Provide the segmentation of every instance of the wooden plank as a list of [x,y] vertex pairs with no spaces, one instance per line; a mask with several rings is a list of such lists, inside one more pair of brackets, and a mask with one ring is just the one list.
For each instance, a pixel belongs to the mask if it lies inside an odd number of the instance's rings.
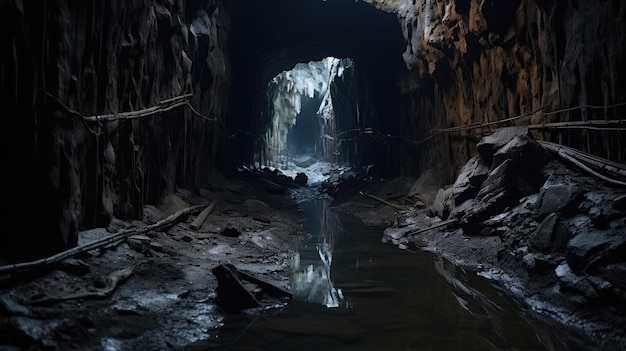
[[371,198],[382,203],[397,209],[400,210],[406,210],[408,209],[404,207],[396,204],[394,204],[378,197],[364,192],[363,191],[359,191],[360,194]]
[[190,228],[194,230],[197,230],[202,226],[206,219],[210,214],[212,212],[216,205],[217,201],[214,201],[206,207],[196,218],[192,223],[191,222]]
[[236,269],[232,264],[224,264],[228,267],[233,271],[237,272],[240,278],[255,284],[261,287],[265,291],[269,294],[278,297],[287,297],[291,298],[292,294],[278,287],[255,276],[249,273],[244,272]]

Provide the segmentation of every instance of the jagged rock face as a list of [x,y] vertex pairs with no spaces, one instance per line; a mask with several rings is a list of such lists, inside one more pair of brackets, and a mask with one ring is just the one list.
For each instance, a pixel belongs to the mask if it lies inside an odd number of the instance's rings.
[[288,134],[297,121],[302,109],[303,102],[313,103],[312,99],[317,99],[321,103],[315,108],[321,134],[314,137],[320,140],[320,157],[328,156],[321,152],[325,148],[324,141],[321,137],[326,136],[331,139],[335,133],[335,122],[330,87],[335,78],[342,76],[345,67],[352,64],[350,60],[342,60],[332,57],[328,57],[323,60],[297,64],[292,70],[282,72],[272,79],[267,90],[270,96],[272,111],[271,123],[264,136],[265,148],[265,156],[268,161],[275,161],[275,157],[288,154],[287,146]]
[[187,100],[199,114],[217,120],[227,113],[230,75],[225,43],[229,20],[219,1],[185,2],[178,0],[159,1],[70,2],[56,1],[43,3],[8,1],[2,3],[3,25],[2,60],[0,64],[0,81],[3,93],[11,91],[1,102],[5,147],[9,152],[7,162],[16,168],[8,176],[10,207],[6,214],[11,220],[10,226],[20,223],[17,230],[5,230],[0,245],[8,256],[24,258],[37,256],[75,245],[79,226],[105,225],[112,216],[129,219],[141,216],[143,204],[178,185],[200,184],[214,165],[225,134],[217,122],[199,118],[184,102],[173,109],[131,120],[89,122],[84,117],[136,111],[158,106],[165,100],[190,93]]
[[[542,108],[546,112],[583,105],[606,106],[582,108],[554,114],[537,113],[510,123],[527,124],[594,119],[618,119],[626,113],[626,97],[625,38],[622,27],[626,16],[623,1],[529,0],[501,1],[457,0],[370,0],[366,2],[309,0],[239,1],[204,0],[200,1],[163,0],[96,2],[47,1],[43,4],[11,0],[0,3],[4,39],[0,63],[1,109],[9,179],[7,217],[22,223],[33,223],[1,238],[2,249],[37,241],[42,253],[73,245],[79,226],[104,225],[112,216],[130,218],[139,216],[143,205],[177,186],[202,186],[206,174],[218,163],[230,167],[251,161],[272,118],[264,107],[267,81],[293,65],[330,56],[354,59],[354,67],[330,89],[340,131],[358,130],[341,144],[341,158],[361,166],[376,164],[389,175],[437,169],[443,184],[453,182],[460,167],[475,154],[474,144],[482,134],[496,129],[487,126],[457,133],[430,136],[433,129],[496,122],[512,116],[525,115]],[[559,141],[624,163],[623,149],[618,133],[575,129],[557,129],[541,134],[531,131],[535,138]],[[146,109],[187,93],[194,93],[179,105],[152,118],[89,122],[82,118]]]
[[[623,1],[538,1],[526,0],[504,1],[454,0],[367,0],[383,10],[397,13],[408,45],[402,57],[410,71],[402,82],[408,113],[404,122],[407,139],[419,140],[427,136],[432,129],[492,122],[515,116],[529,114],[542,108],[546,112],[586,105],[608,106],[600,109],[577,109],[559,114],[544,115],[537,113],[523,120],[527,124],[592,119],[619,118],[625,106],[609,107],[626,101],[624,60],[626,53],[623,26],[626,17]],[[454,180],[457,171],[475,150],[471,149],[477,139],[461,136],[453,139],[435,138],[432,144],[425,144],[416,150],[422,162],[412,161],[415,169],[438,168],[448,182]],[[586,150],[623,163],[623,155],[619,154],[618,135],[568,130],[566,134],[559,131],[536,136],[540,138],[558,139],[575,147],[582,145]],[[448,160],[452,167],[436,164],[443,158]],[[446,142],[446,151],[438,146]]]

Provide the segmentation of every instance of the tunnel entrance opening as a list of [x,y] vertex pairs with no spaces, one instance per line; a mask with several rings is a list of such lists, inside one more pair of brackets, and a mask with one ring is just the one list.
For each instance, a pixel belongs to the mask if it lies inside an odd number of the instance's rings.
[[267,84],[267,106],[270,122],[263,137],[264,145],[261,155],[257,155],[258,165],[277,168],[287,175],[293,175],[304,172],[313,183],[323,180],[325,174],[331,168],[339,166],[337,147],[338,139],[337,117],[333,106],[333,87],[335,79],[344,79],[344,71],[353,65],[352,59],[341,59],[333,57],[327,57],[322,60],[296,64],[293,69],[281,72]]

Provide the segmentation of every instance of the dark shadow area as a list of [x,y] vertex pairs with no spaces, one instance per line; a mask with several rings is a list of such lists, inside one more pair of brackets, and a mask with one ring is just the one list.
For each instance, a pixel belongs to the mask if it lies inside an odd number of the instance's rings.
[[318,98],[308,99],[310,98],[302,98],[302,109],[296,118],[296,123],[290,130],[287,137],[287,142],[289,154],[293,155],[306,154],[315,154],[317,149],[316,145],[320,137],[320,125],[319,118],[317,115],[317,110],[322,100]]
[[[249,164],[255,152],[264,148],[258,139],[266,129],[271,117],[266,108],[266,86],[270,79],[282,71],[292,69],[296,63],[320,60],[326,57],[351,58],[355,61],[354,75],[357,99],[350,101],[335,101],[335,110],[338,104],[361,105],[357,108],[348,108],[340,110],[361,111],[361,116],[336,116],[338,124],[343,119],[360,119],[360,128],[375,127],[382,133],[394,134],[398,130],[390,119],[381,118],[395,113],[399,91],[396,86],[396,78],[400,69],[404,69],[402,58],[405,44],[396,15],[383,12],[364,2],[311,0],[297,1],[284,0],[262,1],[244,0],[230,3],[232,14],[232,28],[230,44],[233,78],[233,114],[228,126],[232,134],[227,168],[233,168],[240,164]],[[388,157],[388,147],[382,145],[370,147],[374,150],[385,150],[378,155],[370,152],[369,157],[378,158],[382,161]]]

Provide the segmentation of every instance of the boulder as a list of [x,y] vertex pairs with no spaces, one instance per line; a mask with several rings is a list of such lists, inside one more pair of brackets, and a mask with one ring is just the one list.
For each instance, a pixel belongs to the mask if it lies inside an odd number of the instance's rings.
[[518,135],[512,139],[494,154],[492,165],[492,169],[496,167],[506,160],[511,160],[515,168],[517,189],[517,192],[523,194],[532,194],[538,192],[540,188],[545,181],[542,171],[544,165],[546,161],[546,156],[545,151],[541,145],[529,135]]
[[489,169],[480,156],[481,155],[476,155],[465,164],[461,170],[452,188],[452,196],[456,205],[459,205],[469,199],[473,199],[477,195],[480,186],[487,177],[489,173]]
[[431,208],[433,213],[442,219],[447,219],[451,208],[455,206],[452,197],[452,188],[450,187],[446,189],[439,189],[439,190]]
[[539,218],[543,218],[552,213],[558,212],[567,217],[572,215],[578,204],[581,191],[577,185],[573,184],[566,184],[551,176],[543,185],[539,192],[539,199],[536,213]]
[[558,213],[552,213],[543,220],[536,229],[531,235],[529,239],[530,244],[533,248],[543,252],[547,252],[552,249],[556,230],[560,217]]
[[594,230],[588,227],[569,241],[566,246],[566,260],[575,272],[580,272],[597,269],[601,266],[604,266],[618,262],[623,259],[623,255],[626,251],[626,236],[623,231],[615,230]]
[[581,276],[574,273],[568,264],[564,262],[558,266],[555,270],[555,274],[558,279],[561,289],[572,291],[583,295],[588,298],[598,298],[599,294],[598,293],[584,276]]
[[501,164],[505,159],[510,159],[517,163],[518,162],[522,162],[539,170],[545,161],[545,151],[541,145],[533,138],[529,135],[523,134],[525,135],[517,135],[496,151],[493,157],[493,162],[492,167]]
[[483,227],[480,222],[492,216],[502,212],[509,206],[512,199],[511,194],[511,190],[514,186],[511,185],[511,172],[508,170],[512,160],[507,160],[490,172],[487,179],[483,183],[475,199],[473,206],[468,209],[461,221],[461,225],[468,234],[475,233]]
[[498,129],[495,133],[484,137],[478,142],[477,147],[478,152],[484,160],[490,163],[491,162],[496,151],[508,143],[517,136],[528,135],[528,127],[514,126],[516,127],[506,127]]
[[301,172],[298,172],[294,179],[295,183],[299,185],[304,186],[308,183],[308,178],[306,174]]
[[175,213],[190,206],[180,197],[174,194],[170,194],[161,199],[157,207],[162,213],[166,215],[170,215]]
[[448,218],[452,219],[453,218],[459,220],[463,217],[464,217],[467,212],[470,208],[472,208],[474,201],[473,199],[469,199],[460,204],[455,206],[451,211],[448,217]]
[[433,170],[429,169],[422,173],[414,183],[408,192],[407,196],[412,196],[417,195],[428,192],[435,191],[439,188],[441,184]]
[[227,237],[238,237],[241,235],[241,231],[231,225],[229,225],[221,231],[220,234]]

